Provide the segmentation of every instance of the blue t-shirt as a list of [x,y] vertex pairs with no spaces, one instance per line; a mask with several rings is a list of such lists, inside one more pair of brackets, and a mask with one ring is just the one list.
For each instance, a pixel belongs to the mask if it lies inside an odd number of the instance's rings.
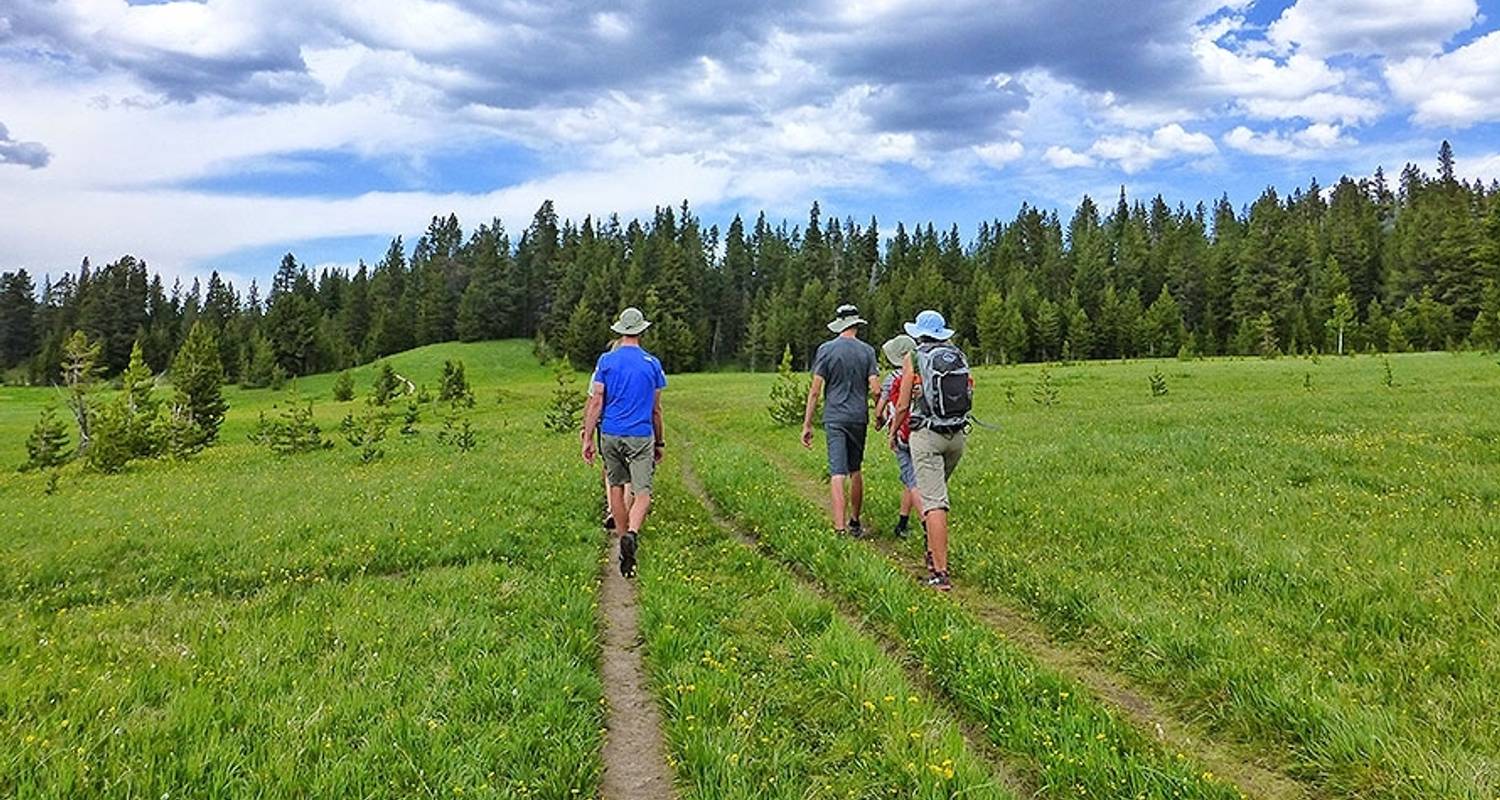
[[638,346],[622,346],[614,351],[603,354],[598,360],[592,380],[604,386],[604,402],[601,429],[605,435],[638,437],[654,435],[653,414],[656,391],[666,386],[666,377],[658,360]]

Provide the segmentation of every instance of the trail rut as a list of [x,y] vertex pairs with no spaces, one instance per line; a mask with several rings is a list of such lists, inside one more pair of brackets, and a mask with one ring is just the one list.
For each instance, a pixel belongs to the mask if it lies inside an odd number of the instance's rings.
[[675,797],[670,771],[666,762],[660,714],[649,691],[642,657],[637,612],[637,590],[633,583],[619,574],[615,559],[619,540],[612,538],[610,557],[605,561],[600,593],[600,611],[604,624],[604,642],[601,665],[606,705],[606,726],[603,751],[604,769],[601,790],[603,800],[658,800]]

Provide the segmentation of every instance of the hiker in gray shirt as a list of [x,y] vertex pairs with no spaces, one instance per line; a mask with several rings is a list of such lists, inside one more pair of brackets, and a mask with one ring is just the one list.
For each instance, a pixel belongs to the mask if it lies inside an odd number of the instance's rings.
[[[858,338],[859,326],[867,324],[854,305],[846,304],[837,308],[836,317],[827,327],[838,335],[820,346],[813,360],[812,379],[805,408],[802,443],[810,449],[813,441],[813,420],[819,396],[824,395],[823,423],[826,437],[832,501],[832,519],[836,534],[847,531],[856,538],[863,534],[859,520],[863,498],[862,463],[869,416],[869,400],[879,395],[878,365],[874,348]],[[846,510],[845,487],[847,481],[849,495]]]

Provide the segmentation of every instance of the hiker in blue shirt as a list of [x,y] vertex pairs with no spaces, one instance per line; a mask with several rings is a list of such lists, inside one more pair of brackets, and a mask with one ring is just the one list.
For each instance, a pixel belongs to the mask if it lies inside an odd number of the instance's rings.
[[[592,394],[586,407],[581,456],[591,466],[597,453],[603,457],[609,487],[611,516],[617,521],[616,532],[623,530],[619,543],[619,569],[626,578],[634,574],[639,532],[650,508],[654,465],[661,460],[664,444],[660,395],[667,382],[659,361],[640,347],[640,335],[651,325],[637,308],[626,308],[610,329],[620,336],[618,348],[599,357],[591,386]],[[625,485],[629,484],[635,497],[626,508]],[[596,451],[595,427],[601,432]]]

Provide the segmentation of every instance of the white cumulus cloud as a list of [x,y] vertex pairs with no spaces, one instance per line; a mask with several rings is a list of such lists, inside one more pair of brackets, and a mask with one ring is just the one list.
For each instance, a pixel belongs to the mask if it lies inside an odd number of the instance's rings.
[[1448,125],[1463,127],[1477,123],[1500,120],[1500,32],[1492,32],[1454,51],[1433,57],[1414,57],[1390,64],[1385,68],[1385,77],[1395,97],[1414,108],[1414,120],[1420,124],[1433,126]]
[[975,147],[974,151],[982,162],[991,167],[997,169],[1020,159],[1025,154],[1025,149],[1021,141],[1008,141],[1006,142],[994,142]]
[[1089,150],[1089,154],[1101,159],[1114,162],[1128,174],[1138,172],[1166,159],[1183,155],[1210,155],[1218,151],[1211,137],[1200,132],[1189,132],[1176,123],[1157,128],[1149,137],[1135,132],[1104,137],[1096,141]]
[[1474,0],[1311,0],[1297,0],[1268,29],[1267,38],[1285,52],[1293,49],[1313,57],[1324,57],[1341,54],[1372,55],[1393,57],[1438,53],[1452,36],[1472,26],[1478,20],[1479,8]]
[[1043,155],[1044,159],[1055,168],[1062,169],[1089,167],[1094,166],[1095,160],[1086,153],[1077,152],[1066,146],[1049,146]]
[[1254,155],[1300,159],[1316,157],[1333,148],[1352,146],[1357,143],[1343,131],[1340,126],[1326,123],[1314,123],[1301,130],[1290,133],[1275,131],[1256,132],[1244,126],[1238,126],[1224,135],[1224,142],[1231,148]]

